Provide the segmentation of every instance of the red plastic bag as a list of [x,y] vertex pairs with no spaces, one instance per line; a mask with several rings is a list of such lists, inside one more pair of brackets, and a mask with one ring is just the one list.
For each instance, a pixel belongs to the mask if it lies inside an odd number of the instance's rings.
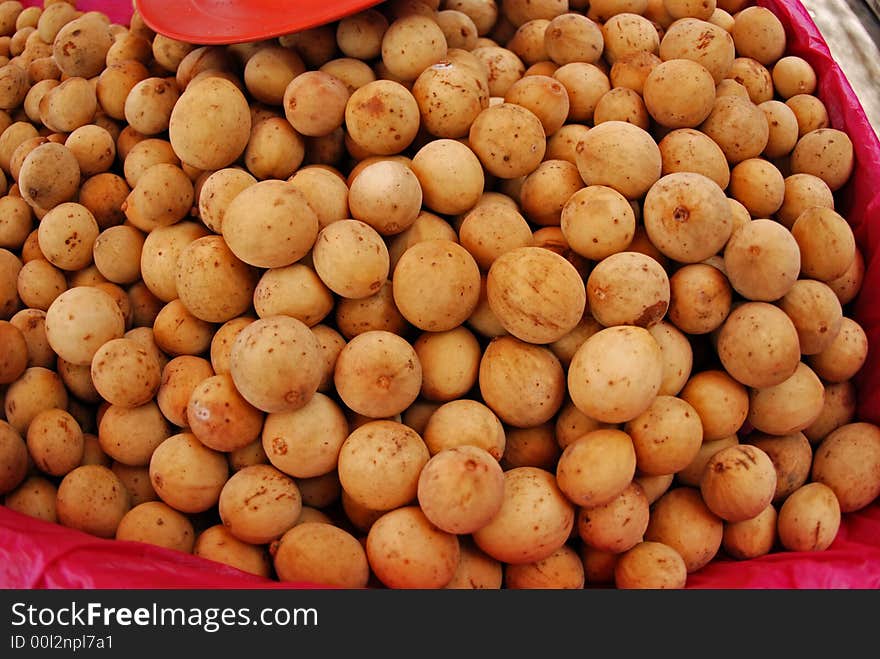
[[[315,587],[308,584],[283,584],[264,579],[190,555],[141,544],[99,539],[70,529],[22,516],[0,506],[0,588],[290,588]],[[880,238],[880,143],[851,87],[805,8],[795,0],[761,0],[757,3],[774,11],[786,27],[789,53],[803,57],[815,68],[819,78],[818,94],[827,106],[832,126],[847,132],[855,146],[856,164],[851,181],[838,193],[837,208],[849,219],[866,263],[866,274],[862,292],[850,312],[866,331],[870,347],[867,362],[857,378],[859,419],[880,424],[880,261],[877,257]],[[867,508],[844,516],[839,535],[828,550],[818,553],[780,552],[743,562],[719,558],[688,578],[688,588],[880,589],[880,500]],[[99,9],[123,24],[130,18],[130,3],[78,0],[80,9]]]

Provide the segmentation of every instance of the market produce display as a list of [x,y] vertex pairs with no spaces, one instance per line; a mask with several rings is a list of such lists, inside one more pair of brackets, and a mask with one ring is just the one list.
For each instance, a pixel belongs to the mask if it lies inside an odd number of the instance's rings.
[[880,495],[880,426],[864,415],[857,386],[869,357],[869,333],[853,311],[871,262],[846,211],[859,164],[855,142],[818,94],[823,74],[789,48],[791,35],[775,12],[743,0],[500,0],[392,0],[315,28],[264,41],[206,46],[156,34],[135,10],[127,26],[63,1],[27,7],[16,1],[0,2],[0,493],[8,510],[124,545],[199,556],[206,579],[246,574],[272,583],[360,588],[683,588],[719,560],[742,565],[761,557],[828,550],[850,515],[869,509]]

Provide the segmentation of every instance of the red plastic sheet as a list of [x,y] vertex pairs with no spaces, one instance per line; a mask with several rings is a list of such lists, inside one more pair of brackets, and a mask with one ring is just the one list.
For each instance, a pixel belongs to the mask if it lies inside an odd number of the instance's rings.
[[[102,540],[73,530],[25,517],[0,506],[0,588],[165,588],[291,588],[316,587],[309,584],[283,584],[260,578],[190,555],[136,543]],[[856,164],[852,179],[838,194],[837,207],[849,219],[866,262],[866,275],[862,293],[850,311],[868,334],[870,348],[867,362],[857,379],[859,395],[859,418],[880,424],[880,261],[877,257],[880,238],[880,143],[851,87],[805,8],[795,0],[759,0],[758,4],[774,10],[786,27],[790,53],[806,58],[819,74],[819,95],[825,103],[833,126],[847,132],[855,145]],[[743,562],[719,558],[688,578],[688,588],[703,589],[880,589],[880,500],[865,509],[845,516],[838,537],[829,549],[820,553],[779,552]],[[130,17],[130,3],[78,0],[80,9],[100,9],[122,24]]]

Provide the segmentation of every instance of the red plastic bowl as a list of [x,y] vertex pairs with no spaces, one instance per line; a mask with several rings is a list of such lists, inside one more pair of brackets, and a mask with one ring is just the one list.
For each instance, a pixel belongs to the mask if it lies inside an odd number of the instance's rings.
[[227,44],[262,40],[307,29],[331,22],[378,4],[379,0],[136,0],[134,4],[148,26],[160,33],[178,40],[204,45]]
[[[53,524],[31,519],[0,506],[0,588],[303,588],[313,585],[272,582],[195,556],[138,543],[104,540]],[[757,3],[774,11],[786,27],[789,53],[804,57],[819,74],[818,94],[827,106],[832,126],[848,132],[855,146],[856,165],[851,181],[837,194],[837,206],[850,222],[867,264],[862,293],[849,311],[866,331],[870,347],[867,362],[856,380],[859,400],[859,419],[880,425],[880,213],[880,143],[856,96],[805,8],[796,0],[761,0]],[[741,562],[721,558],[688,577],[688,588],[734,589],[739,588],[798,589],[880,589],[880,500],[863,510],[845,515],[838,537],[826,552],[780,552]],[[131,10],[127,2],[77,0],[81,10],[100,9],[120,23],[127,22]],[[168,0],[167,5],[178,5],[177,0]],[[127,10],[126,18],[116,18]],[[42,4],[39,0],[23,4]],[[263,0],[252,5],[269,4]]]

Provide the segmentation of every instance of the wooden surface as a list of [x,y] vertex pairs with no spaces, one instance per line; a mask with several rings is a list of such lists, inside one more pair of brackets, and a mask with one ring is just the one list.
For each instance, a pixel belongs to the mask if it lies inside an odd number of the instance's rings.
[[837,60],[855,91],[875,131],[880,135],[880,22],[865,0],[801,0],[802,4],[806,7],[829,46],[833,57]]

